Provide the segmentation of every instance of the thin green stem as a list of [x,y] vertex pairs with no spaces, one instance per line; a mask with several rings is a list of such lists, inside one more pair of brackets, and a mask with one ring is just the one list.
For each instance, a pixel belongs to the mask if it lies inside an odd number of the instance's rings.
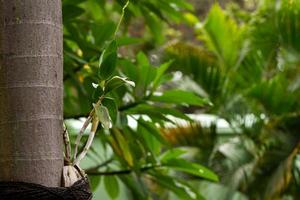
[[118,23],[114,34],[114,38],[116,38],[118,32],[123,19],[125,14],[125,11],[127,7],[128,6],[130,1],[128,0],[124,6],[123,5],[121,16]]

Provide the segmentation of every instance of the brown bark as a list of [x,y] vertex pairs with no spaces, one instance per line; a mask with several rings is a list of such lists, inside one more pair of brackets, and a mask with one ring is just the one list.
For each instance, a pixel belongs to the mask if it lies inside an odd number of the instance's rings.
[[47,186],[60,186],[61,180],[61,173],[63,165],[62,144],[62,89],[63,85],[62,80],[63,73],[62,62],[62,32],[61,9],[61,0],[0,0],[0,181],[21,181],[37,183]]

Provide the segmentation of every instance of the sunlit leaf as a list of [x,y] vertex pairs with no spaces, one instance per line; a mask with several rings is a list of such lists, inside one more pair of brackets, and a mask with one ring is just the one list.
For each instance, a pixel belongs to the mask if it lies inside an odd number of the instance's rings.
[[206,43],[209,49],[215,53],[218,57],[223,66],[228,69],[235,67],[236,63],[237,62],[242,51],[243,43],[241,42],[243,37],[244,31],[243,27],[238,25],[234,20],[226,15],[226,14],[218,4],[215,4],[211,9],[207,17],[203,27],[203,33],[201,37]]
[[108,93],[113,90],[125,84],[127,84],[133,87],[135,87],[135,83],[134,82],[129,80],[129,79],[118,76],[115,76],[111,78],[111,79],[106,82],[105,86],[104,93]]

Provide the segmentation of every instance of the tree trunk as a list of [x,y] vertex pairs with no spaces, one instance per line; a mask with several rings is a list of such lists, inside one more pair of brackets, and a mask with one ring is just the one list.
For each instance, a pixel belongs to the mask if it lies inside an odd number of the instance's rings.
[[62,122],[63,118],[62,113],[62,95],[63,87],[62,78],[63,74],[62,61],[62,31],[61,8],[61,0],[0,0],[0,181],[21,181],[42,184],[46,186],[60,186],[61,182],[61,173],[63,165],[62,136]]

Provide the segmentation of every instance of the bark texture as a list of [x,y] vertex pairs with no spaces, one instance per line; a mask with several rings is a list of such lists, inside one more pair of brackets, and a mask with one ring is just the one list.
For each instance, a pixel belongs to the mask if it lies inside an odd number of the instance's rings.
[[35,183],[53,187],[60,186],[63,163],[62,144],[62,90],[63,86],[62,79],[63,74],[62,59],[62,31],[61,8],[61,0],[0,0],[0,181],[21,181]]

